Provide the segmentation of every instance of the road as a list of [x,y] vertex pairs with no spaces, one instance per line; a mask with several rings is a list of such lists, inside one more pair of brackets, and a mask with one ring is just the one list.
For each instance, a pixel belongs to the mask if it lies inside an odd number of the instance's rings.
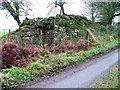
[[43,81],[41,81],[35,84],[28,86],[25,87],[28,88],[87,88],[94,82],[99,78],[103,76],[103,74],[104,74],[109,70],[115,65],[116,65],[119,59],[118,54],[118,50],[115,50],[99,58],[91,60],[82,64],[78,65],[77,65],[71,69],[69,69],[60,73],[60,74],[54,76],[49,79],[47,79]]

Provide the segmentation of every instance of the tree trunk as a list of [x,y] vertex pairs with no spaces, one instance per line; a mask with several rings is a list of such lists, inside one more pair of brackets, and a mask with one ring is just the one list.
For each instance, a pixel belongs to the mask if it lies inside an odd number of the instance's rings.
[[64,8],[63,4],[59,7],[61,7],[62,14],[65,15]]
[[13,17],[16,21],[19,26],[21,25],[21,22],[19,18],[20,17],[14,16]]
[[19,26],[21,23],[20,19],[19,18],[19,13],[18,15],[19,8],[14,8],[18,10],[15,11],[14,9],[11,5],[10,2],[3,2],[3,7],[5,7],[9,12],[16,21]]

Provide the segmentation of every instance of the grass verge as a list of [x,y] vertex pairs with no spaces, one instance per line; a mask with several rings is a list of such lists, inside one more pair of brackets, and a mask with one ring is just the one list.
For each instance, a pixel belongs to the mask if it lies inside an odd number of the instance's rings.
[[26,67],[22,68],[17,67],[13,67],[8,69],[2,70],[4,71],[0,73],[1,75],[0,80],[5,88],[8,87],[8,88],[20,86],[18,85],[21,84],[24,86],[24,83],[29,83],[27,82],[32,81],[37,77],[42,77],[40,78],[50,76],[52,75],[60,72],[67,67],[74,64],[78,62],[82,62],[88,60],[88,58],[92,57],[101,53],[103,53],[107,50],[115,47],[118,46],[118,38],[115,39],[111,41],[109,40],[105,40],[104,38],[102,39],[106,41],[104,42],[103,42],[99,45],[91,47],[89,50],[76,52],[68,52],[59,54],[53,58],[54,57],[48,57],[50,56],[38,58],[39,59],[34,62],[30,64]]
[[118,65],[115,67],[109,72],[103,76],[103,78],[98,81],[92,85],[91,84],[91,88],[118,88]]

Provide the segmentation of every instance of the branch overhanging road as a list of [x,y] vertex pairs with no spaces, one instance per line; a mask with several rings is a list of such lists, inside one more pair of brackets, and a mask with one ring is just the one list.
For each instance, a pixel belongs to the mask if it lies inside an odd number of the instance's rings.
[[101,58],[94,59],[84,63],[72,68],[73,69],[67,70],[65,71],[60,73],[60,74],[54,76],[49,79],[42,81],[39,82],[33,85],[25,87],[28,88],[88,88],[93,82],[99,78],[106,72],[111,69],[114,65],[116,65],[119,59],[118,54],[118,50],[119,49],[115,50],[107,54],[100,57]]

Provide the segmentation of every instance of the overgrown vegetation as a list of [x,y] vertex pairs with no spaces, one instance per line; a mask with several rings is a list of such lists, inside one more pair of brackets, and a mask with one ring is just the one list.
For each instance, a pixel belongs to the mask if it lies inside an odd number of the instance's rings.
[[[17,67],[13,67],[8,69],[3,70],[3,72],[1,72],[1,75],[7,75],[7,78],[2,78],[1,81],[3,81],[3,85],[5,85],[11,87],[13,85],[25,83],[26,81],[30,81],[37,77],[44,77],[50,75],[52,75],[61,71],[67,67],[74,64],[78,62],[82,62],[88,60],[89,57],[93,57],[93,56],[98,54],[101,53],[102,53],[111,48],[113,48],[117,46],[118,46],[118,40],[117,38],[111,41],[109,40],[105,42],[104,42],[99,45],[91,47],[89,50],[84,51],[84,50],[76,52],[67,52],[56,55],[52,54],[46,57],[41,57],[34,62],[30,64],[26,67],[22,68]],[[102,40],[105,38],[101,39]]]
[[[0,73],[0,82],[2,83],[2,87],[6,89],[10,87],[11,88],[19,86],[20,84],[22,85],[27,82],[31,81],[38,77],[42,78],[43,77],[50,76],[55,74],[58,73],[66,68],[79,62],[83,62],[94,56],[105,52],[109,50],[118,46],[119,37],[117,35],[118,30],[115,30],[118,28],[112,26],[112,20],[115,16],[119,16],[120,14],[120,13],[116,13],[119,11],[120,6],[120,2],[119,1],[113,2],[115,3],[105,2],[99,2],[101,3],[95,2],[91,2],[91,0],[87,0],[86,4],[88,7],[91,15],[91,19],[92,21],[89,20],[85,17],[77,15],[70,15],[66,14],[64,10],[64,5],[68,3],[65,1],[60,0],[56,0],[49,5],[48,6],[54,5],[48,14],[52,11],[52,10],[57,8],[57,6],[60,7],[60,15],[57,15],[53,17],[52,16],[47,18],[39,18],[41,17],[31,19],[27,18],[21,22],[20,20],[20,16],[21,14],[28,15],[28,11],[32,11],[31,7],[31,3],[26,0],[16,0],[16,2],[15,2],[11,0],[2,0],[0,7],[1,10],[7,10],[16,21],[17,22],[19,27],[17,31],[10,32],[10,29],[8,34],[1,37],[4,33],[0,33],[0,43],[3,43],[0,47],[0,58],[3,60],[0,60],[0,65],[2,69]],[[97,23],[94,22],[97,20],[101,21]]]
[[30,63],[30,58],[32,60],[33,55],[34,57],[34,52],[35,52],[32,48],[30,51],[30,47],[28,50],[28,48],[24,48],[20,47],[13,43],[9,42],[6,42],[8,43],[4,43],[2,46],[2,49],[0,54],[2,55],[2,68],[9,68],[13,66],[17,66],[21,67],[26,66],[29,61]]
[[[26,18],[23,22],[23,27],[20,28],[21,31],[18,31],[12,32],[11,36],[17,35],[17,38],[13,37],[11,41],[14,41],[12,42],[6,41],[6,39],[4,39],[6,36],[3,37],[4,41],[2,44],[1,50],[0,54],[2,55],[2,61],[0,61],[0,64],[2,68],[2,72],[0,73],[1,77],[0,79],[2,83],[4,88],[9,87],[16,87],[23,84],[33,80],[38,77],[40,77],[40,78],[53,75],[76,63],[81,62],[88,60],[88,58],[93,57],[96,55],[106,52],[106,50],[108,50],[118,46],[118,42],[119,38],[113,29],[112,31],[111,31],[100,25],[92,22],[86,18],[84,17],[79,16],[71,15],[69,17],[57,15],[56,17],[42,18],[30,19]],[[31,45],[27,46],[27,44],[21,45],[21,44],[26,42],[27,40],[22,39],[27,37],[30,40],[34,42],[32,43],[28,43]],[[90,31],[91,37],[89,34],[87,30],[85,29],[90,29],[89,33]],[[96,41],[95,40],[100,42],[98,43],[94,42]],[[42,33],[41,35],[41,31],[42,29]],[[33,36],[34,38],[31,37]]]
[[118,65],[116,66],[109,72],[103,76],[103,78],[98,81],[93,85],[92,84],[91,88],[118,88],[119,87],[118,84],[119,80],[118,82]]
[[[42,18],[37,18],[31,19],[27,18],[23,21],[21,29],[21,34],[22,38],[21,36],[23,42],[24,42],[25,44],[26,40],[24,40],[24,37],[28,36],[28,37],[32,36],[30,37],[34,36],[33,41],[32,43],[36,45],[39,45],[39,42],[38,42],[40,38],[38,38],[40,34],[40,30],[42,30],[43,40],[43,44],[47,43],[48,45],[49,46],[50,46],[55,43],[57,43],[61,40],[62,34],[63,31],[68,37],[68,39],[71,39],[72,41],[80,39],[78,38],[81,37],[85,37],[87,32],[86,33],[86,28],[91,27],[92,22],[85,17],[80,16],[72,15],[69,17],[61,15],[56,15],[56,17]],[[13,33],[13,35],[17,34],[17,32],[15,33]],[[16,40],[15,40],[16,42],[18,41]]]

